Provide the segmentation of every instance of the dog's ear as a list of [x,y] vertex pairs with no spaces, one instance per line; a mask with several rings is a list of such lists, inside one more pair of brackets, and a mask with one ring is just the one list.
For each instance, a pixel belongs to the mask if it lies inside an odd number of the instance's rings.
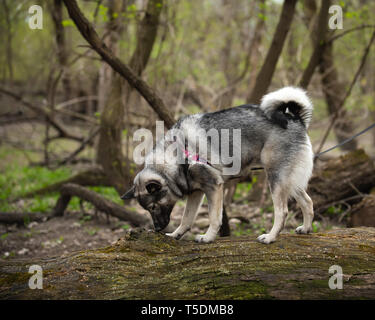
[[134,186],[129,190],[125,193],[125,194],[121,196],[121,199],[124,200],[135,198],[135,186]]

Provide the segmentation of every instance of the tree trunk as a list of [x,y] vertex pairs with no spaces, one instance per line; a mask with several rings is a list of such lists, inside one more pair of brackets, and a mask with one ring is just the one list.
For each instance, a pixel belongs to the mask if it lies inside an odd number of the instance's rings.
[[62,81],[64,92],[64,100],[68,101],[71,97],[71,82],[68,70],[67,71],[68,54],[68,50],[66,42],[65,33],[64,27],[62,23],[63,19],[63,5],[62,0],[54,0],[50,10],[51,12],[52,20],[54,24],[55,32],[55,38],[57,49],[57,55],[60,67],[63,73],[62,76]]
[[[340,106],[341,102],[345,95],[345,86],[339,80],[338,70],[334,64],[333,43],[331,42],[326,44],[320,65],[321,81],[324,94],[326,101],[329,114],[333,116]],[[343,108],[340,112],[338,119],[333,128],[338,141],[340,142],[351,136],[353,132],[353,123],[349,118],[345,109]],[[357,140],[353,140],[339,147],[344,150],[355,150],[357,147]]]
[[283,6],[281,15],[273,37],[271,45],[269,49],[266,57],[261,69],[257,77],[255,85],[252,91],[247,100],[250,103],[259,103],[261,98],[267,91],[272,79],[278,60],[283,48],[285,40],[293,20],[294,13],[297,0],[285,0]]
[[[304,73],[300,83],[300,87],[307,88],[316,66],[319,65],[319,71],[321,75],[321,82],[329,114],[333,115],[340,106],[345,95],[345,86],[339,80],[338,70],[334,64],[333,47],[333,42],[325,42],[327,30],[328,10],[331,1],[322,1],[318,22],[315,28],[315,32],[311,32],[311,38],[315,45],[315,49],[311,58],[309,64]],[[340,113],[339,117],[334,127],[335,134],[338,141],[343,141],[351,135],[353,130],[353,125],[346,115],[344,108]],[[305,0],[305,15],[308,25],[310,25],[314,17],[317,3],[313,0]],[[356,139],[341,146],[342,150],[355,150],[357,147]]]
[[13,36],[12,31],[12,26],[11,15],[9,7],[6,0],[2,0],[2,4],[5,16],[6,24],[7,28],[7,32],[6,53],[7,63],[9,75],[10,84],[11,83],[13,82],[13,57],[12,40]]
[[173,117],[161,98],[148,84],[135,74],[133,70],[126,65],[116,56],[113,53],[103,42],[99,37],[92,25],[82,13],[75,0],[63,0],[68,10],[70,16],[75,23],[82,36],[85,38],[92,47],[103,59],[106,62],[118,73],[129,82],[129,84],[139,92],[163,121],[164,121],[167,128],[171,127],[174,123]]
[[97,163],[101,165],[108,179],[120,194],[124,192],[130,179],[128,171],[126,167],[126,162],[122,152],[122,135],[124,111],[124,106],[121,101],[122,93],[122,80],[119,75],[116,74],[112,82],[112,87],[104,110],[100,117],[100,133],[97,149]]
[[313,51],[308,64],[306,68],[303,73],[302,77],[299,84],[300,87],[307,89],[316,68],[321,62],[326,46],[325,40],[326,40],[328,20],[328,13],[331,1],[327,0],[322,1],[319,16],[316,22],[316,26],[313,27],[315,18],[316,10],[316,5],[315,0],[305,0],[304,10],[308,28],[313,31],[309,32],[314,46]]
[[256,81],[257,69],[257,63],[261,56],[260,48],[261,46],[263,36],[265,32],[265,14],[266,16],[265,7],[265,0],[261,0],[260,3],[260,17],[259,17],[254,31],[254,35],[249,49],[251,50],[249,58],[249,64],[251,68],[249,80],[249,95],[246,102],[249,102],[251,93],[253,92]]
[[[97,153],[97,161],[103,168],[113,185],[120,194],[124,192],[131,182],[130,169],[122,152],[122,142],[123,120],[125,112],[132,90],[132,86],[117,74],[112,81],[112,89],[105,107],[101,116],[101,128]],[[145,15],[139,26],[137,37],[137,45],[129,64],[129,66],[137,76],[141,76],[146,66],[151,53],[157,32],[162,3],[160,0],[149,0],[147,6]]]
[[[324,233],[308,235],[282,234],[275,244],[267,245],[258,243],[255,236],[235,238],[222,238],[211,244],[197,244],[191,241],[175,240],[158,233],[133,230],[115,244],[105,248],[80,252],[43,260],[35,259],[0,262],[0,299],[347,299],[352,298],[375,299],[375,228],[356,228],[335,230]],[[40,265],[44,271],[43,290],[30,290],[28,284],[31,274],[28,273],[29,266],[35,264]],[[343,273],[343,290],[333,290],[329,288],[330,273],[329,268],[333,265],[341,266]]]
[[[108,12],[108,18],[109,20],[106,24],[106,31],[105,31],[108,36],[103,40],[107,47],[116,55],[118,55],[118,41],[123,31],[123,19],[119,18],[124,9],[123,7],[124,5],[123,1],[117,0],[112,1],[107,1],[109,9]],[[99,71],[98,86],[98,110],[100,113],[104,110],[110,91],[113,79],[114,71],[108,64],[102,64]]]

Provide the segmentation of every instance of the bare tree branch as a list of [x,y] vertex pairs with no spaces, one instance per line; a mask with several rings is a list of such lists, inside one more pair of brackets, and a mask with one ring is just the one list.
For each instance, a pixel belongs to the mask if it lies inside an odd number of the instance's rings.
[[135,88],[145,99],[158,115],[165,123],[168,128],[172,126],[174,123],[173,117],[161,98],[146,82],[118,58],[111,51],[103,42],[99,37],[93,26],[85,17],[78,6],[76,0],[63,0],[68,10],[70,16],[75,23],[78,29],[82,35],[92,47],[103,59],[106,62],[118,73],[128,81],[131,86]]
[[[78,141],[82,141],[83,139],[82,137],[78,137],[67,132],[67,130],[58,122],[51,116],[48,109],[46,108],[35,105],[25,100],[19,95],[11,91],[4,88],[0,87],[0,92],[9,96],[20,102],[25,106],[32,110],[36,113],[40,115],[43,115],[46,119],[59,133],[59,137],[67,138],[70,139]],[[65,110],[61,112],[63,110],[59,110],[59,112],[63,113],[67,113]],[[71,112],[69,111],[69,113],[73,113]]]

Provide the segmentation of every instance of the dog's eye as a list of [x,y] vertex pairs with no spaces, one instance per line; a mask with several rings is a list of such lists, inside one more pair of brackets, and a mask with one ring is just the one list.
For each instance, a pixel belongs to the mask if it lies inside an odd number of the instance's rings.
[[154,182],[152,182],[146,185],[146,190],[147,188],[148,193],[152,194],[156,192],[161,191],[159,190],[163,187],[158,183]]

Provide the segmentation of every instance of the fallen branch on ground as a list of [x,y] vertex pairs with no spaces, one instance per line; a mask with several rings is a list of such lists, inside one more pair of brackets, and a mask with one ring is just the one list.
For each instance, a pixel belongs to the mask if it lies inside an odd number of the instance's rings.
[[29,222],[35,221],[40,222],[48,220],[49,218],[53,216],[53,213],[49,214],[34,212],[27,212],[29,213],[21,212],[0,212],[0,223],[7,224],[14,224],[23,225]]
[[150,228],[152,224],[151,220],[148,216],[127,210],[126,208],[109,200],[97,193],[76,184],[69,183],[61,186],[59,190],[61,194],[52,212],[48,214],[38,213],[21,213],[17,212],[7,213],[0,212],[0,223],[9,224],[24,224],[25,222],[38,221],[44,221],[53,217],[58,217],[62,216],[67,208],[70,201],[73,196],[77,197],[92,204],[99,211],[118,218],[119,219],[127,222],[134,227],[145,227]]
[[109,200],[95,192],[75,184],[70,183],[62,186],[60,190],[61,195],[56,204],[54,211],[54,216],[62,216],[68,205],[72,197],[76,196],[83,200],[92,203],[97,210],[118,218],[121,220],[129,222],[132,226],[137,227],[141,226],[144,227],[151,227],[152,224],[150,219],[146,216],[138,213],[126,210],[124,207],[117,204]]
[[359,202],[362,198],[359,193],[369,193],[371,188],[375,187],[375,167],[373,162],[369,156],[362,150],[356,150],[340,157],[329,160],[319,169],[315,170],[312,178],[309,183],[308,192],[313,201],[315,211],[320,212],[329,205],[333,205],[341,201],[345,200],[351,203]]

